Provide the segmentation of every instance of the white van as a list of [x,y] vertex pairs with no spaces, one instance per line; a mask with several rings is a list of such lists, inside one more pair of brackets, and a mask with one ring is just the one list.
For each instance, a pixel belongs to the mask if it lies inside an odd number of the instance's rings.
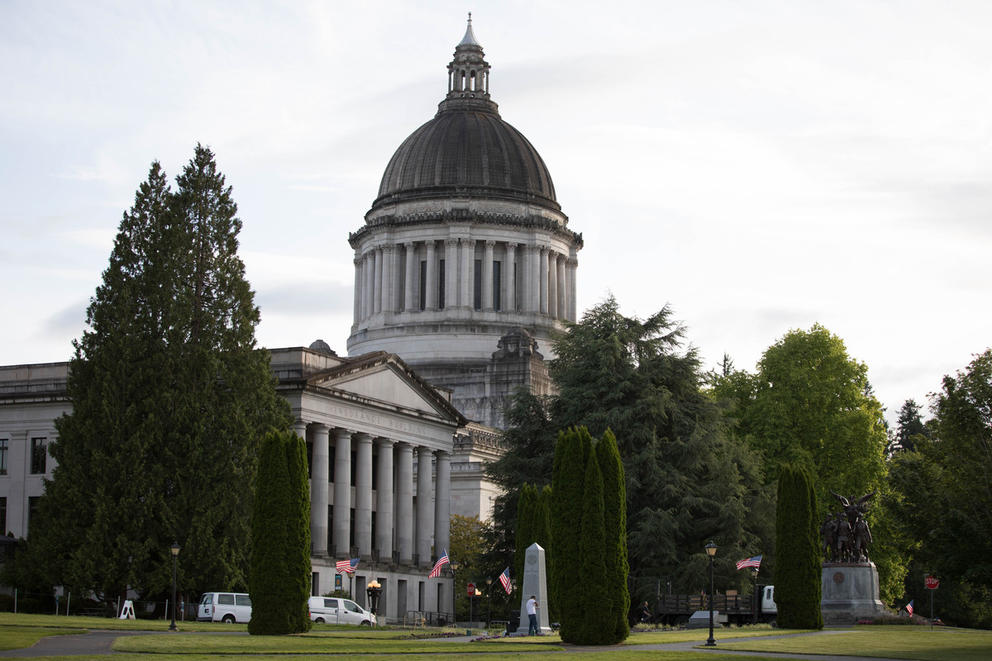
[[353,601],[345,599],[315,596],[309,598],[308,604],[311,620],[317,623],[346,624],[369,626],[376,624],[376,616]]
[[250,596],[245,593],[208,592],[203,594],[199,603],[197,615],[197,621],[209,621],[231,623],[235,622],[246,623],[251,619],[252,606]]

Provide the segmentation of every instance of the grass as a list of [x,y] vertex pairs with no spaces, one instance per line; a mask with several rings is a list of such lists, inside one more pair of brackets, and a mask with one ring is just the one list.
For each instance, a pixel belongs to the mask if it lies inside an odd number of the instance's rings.
[[[53,615],[0,612],[0,625],[13,625],[31,627],[72,628],[92,630],[153,631],[158,630],[167,631],[171,620],[148,620],[144,619],[128,620],[121,620],[113,618],[86,616],[57,616]],[[188,622],[176,622],[181,631],[247,632],[247,624],[232,624],[186,621]]]
[[723,644],[724,648],[760,652],[786,652],[808,654],[824,654],[868,656],[926,661],[986,661],[992,658],[992,631],[949,628],[939,628],[932,630],[926,627],[873,625],[856,627],[850,630],[833,631],[828,635],[803,636],[771,640],[759,640]]
[[[633,632],[623,644],[628,645],[661,644],[697,641],[701,643],[705,641],[709,635],[708,629],[681,630],[666,630]],[[807,630],[774,629],[767,625],[758,625],[754,627],[748,626],[730,629],[719,629],[714,633],[719,645],[719,639],[762,637],[767,636],[779,636],[789,634],[805,633]]]
[[0,650],[20,649],[32,646],[40,639],[48,636],[83,633],[83,630],[75,629],[47,628],[28,626],[5,626],[0,626]]

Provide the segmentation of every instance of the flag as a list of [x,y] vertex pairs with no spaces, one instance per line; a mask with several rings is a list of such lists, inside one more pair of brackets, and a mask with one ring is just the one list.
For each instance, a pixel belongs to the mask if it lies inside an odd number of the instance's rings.
[[429,578],[435,578],[440,576],[442,568],[449,563],[449,559],[446,550],[441,557],[439,557],[429,575]]
[[759,568],[762,560],[762,555],[758,555],[736,562],[736,569],[738,570],[750,567]]
[[350,560],[336,561],[336,569],[342,572],[352,574],[354,573],[359,563],[360,558],[351,558]]
[[905,607],[905,609],[910,616],[912,616],[914,612],[914,605],[913,607],[914,600],[911,600]]
[[499,577],[499,580],[503,587],[506,593],[509,594],[512,592],[512,587],[510,578],[509,567],[507,567],[501,574]]

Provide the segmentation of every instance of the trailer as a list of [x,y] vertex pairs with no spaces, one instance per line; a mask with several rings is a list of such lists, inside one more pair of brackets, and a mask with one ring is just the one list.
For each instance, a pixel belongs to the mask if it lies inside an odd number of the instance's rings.
[[[737,626],[761,622],[774,622],[777,615],[777,607],[774,601],[774,585],[758,585],[760,599],[756,599],[754,595],[740,595],[733,592],[729,594],[715,594],[713,600],[713,611],[727,617],[728,624]],[[685,625],[694,612],[709,610],[708,596],[704,594],[681,595],[660,595],[656,602],[651,620],[653,623],[674,626]]]

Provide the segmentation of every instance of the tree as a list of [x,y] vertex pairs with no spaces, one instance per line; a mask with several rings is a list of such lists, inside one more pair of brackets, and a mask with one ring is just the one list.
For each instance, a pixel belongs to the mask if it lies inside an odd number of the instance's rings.
[[303,440],[291,431],[273,432],[266,435],[261,451],[252,525],[250,592],[253,606],[249,629],[250,634],[288,634],[310,630],[308,605],[310,569],[309,495],[306,488],[307,482],[306,450]]
[[538,491],[533,485],[524,484],[520,492],[517,511],[517,527],[515,539],[516,545],[514,556],[514,576],[518,577],[518,581],[522,581],[526,549],[536,541],[537,532],[535,528],[535,523],[537,518],[538,500]]
[[788,464],[782,466],[779,471],[778,502],[776,523],[778,558],[775,577],[775,597],[778,608],[777,623],[784,628],[820,629],[823,625],[820,609],[821,595],[820,555],[819,551],[816,496],[811,477],[805,468]]
[[896,429],[886,449],[886,456],[891,456],[894,452],[905,451],[911,451],[915,449],[918,442],[918,437],[929,437],[929,432],[920,415],[921,406],[912,399],[907,399],[899,410]]
[[603,610],[613,616],[613,629],[603,626],[604,640],[609,643],[618,643],[626,639],[629,634],[628,614],[630,609],[630,597],[628,583],[629,564],[627,559],[626,490],[623,467],[615,437],[608,429],[595,446],[595,454],[602,478],[603,484],[605,545],[603,555],[606,566],[606,578],[602,592],[607,604]]
[[172,582],[169,546],[176,540],[182,547],[178,584],[191,591],[247,587],[250,512],[259,440],[266,429],[288,426],[288,407],[276,394],[267,352],[258,350],[253,333],[260,317],[236,250],[241,226],[231,194],[208,149],[199,145],[172,192],[158,163],[153,163],[147,180],[138,189],[132,209],[124,214],[103,279],[87,311],[88,328],[76,343],[67,386],[74,410],[57,421],[58,439],[50,449],[58,463],[32,526],[49,580],[81,590],[93,589],[110,600],[130,587],[144,594],[165,594]]
[[[469,600],[467,594],[467,583],[474,582],[481,587],[487,579],[490,580],[499,574],[486,571],[481,561],[485,547],[484,542],[489,526],[476,516],[467,517],[455,514],[451,516],[449,556],[457,562],[458,567],[454,574],[454,583],[456,618],[462,621],[468,620],[470,612]],[[503,604],[504,599],[499,598],[503,590],[495,590],[490,582],[487,599],[496,598],[498,604]],[[481,613],[477,608],[475,614]]]
[[584,482],[591,449],[591,437],[585,428],[572,428],[560,433],[554,451],[554,466],[552,478],[552,545],[555,553],[551,556],[550,586],[551,598],[557,606],[561,624],[560,633],[563,640],[575,640],[582,616],[581,609],[584,579],[579,579],[582,575],[580,537],[577,531],[582,531]]
[[615,605],[608,594],[609,590],[614,587],[609,580],[605,551],[608,547],[605,523],[604,488],[602,475],[595,453],[586,462],[581,503],[581,524],[578,543],[579,555],[569,563],[579,566],[579,572],[568,578],[578,584],[575,591],[578,598],[574,611],[570,608],[568,617],[576,619],[569,622],[569,627],[561,629],[562,641],[576,644],[597,645],[613,642],[615,619],[615,612],[608,608]]

